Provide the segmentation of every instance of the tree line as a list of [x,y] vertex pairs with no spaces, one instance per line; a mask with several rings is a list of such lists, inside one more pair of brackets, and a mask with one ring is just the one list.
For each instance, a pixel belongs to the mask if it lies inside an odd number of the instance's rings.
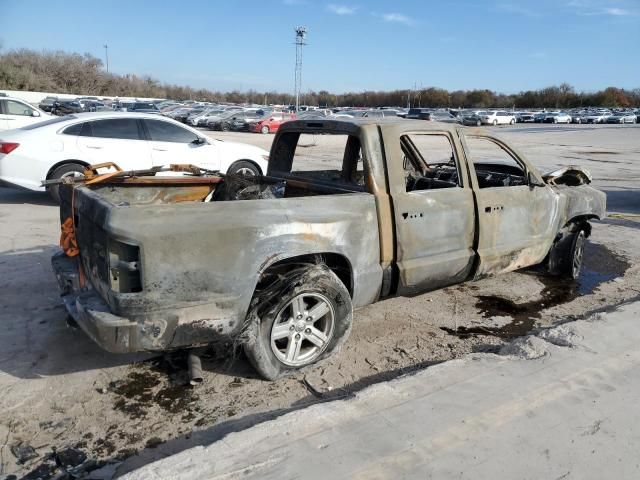
[[[106,72],[100,59],[87,53],[83,55],[58,51],[36,51],[28,49],[16,49],[0,53],[0,89],[32,91],[42,91],[81,95],[157,98],[218,102],[288,104],[293,102],[292,94],[273,91],[259,92],[254,90],[222,92],[164,83],[147,75],[119,75]],[[332,107],[349,106],[371,107],[392,106],[471,108],[490,108],[495,107],[536,108],[617,107],[640,107],[640,88],[626,90],[612,86],[596,92],[577,92],[571,85],[564,83],[560,85],[512,94],[499,93],[486,89],[448,91],[441,88],[431,87],[414,90],[372,91],[332,93],[325,90],[304,92],[301,100],[303,104]]]

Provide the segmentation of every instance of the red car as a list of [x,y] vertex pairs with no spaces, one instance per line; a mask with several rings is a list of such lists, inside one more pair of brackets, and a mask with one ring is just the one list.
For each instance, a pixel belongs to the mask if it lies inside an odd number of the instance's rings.
[[264,119],[252,124],[250,130],[255,133],[262,133],[264,134],[273,133],[277,131],[282,123],[292,120],[296,119],[296,115],[294,113],[274,112],[268,117]]

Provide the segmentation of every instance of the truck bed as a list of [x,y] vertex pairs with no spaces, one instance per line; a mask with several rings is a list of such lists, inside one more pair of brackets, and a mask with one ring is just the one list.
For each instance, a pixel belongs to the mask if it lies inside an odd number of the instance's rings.
[[[71,200],[74,204],[77,241],[80,247],[80,260],[88,281],[88,292],[68,290],[65,302],[78,302],[77,322],[108,351],[163,350],[227,340],[241,332],[253,293],[263,271],[281,258],[319,253],[340,255],[351,262],[354,307],[365,305],[377,300],[382,277],[375,196],[361,191],[292,179],[262,177],[221,180],[217,177],[195,177],[177,182],[160,177],[136,182],[108,183],[76,187],[73,201],[70,188],[64,189],[62,212],[70,212]],[[95,332],[96,317],[103,318],[108,311],[123,320],[108,333]],[[91,322],[81,317],[92,316]]]
[[[223,177],[200,177],[196,176],[174,177],[148,177],[126,178],[116,183],[101,183],[89,188],[104,200],[114,206],[156,205],[189,202],[207,202],[241,200],[306,197],[311,196],[355,193],[364,191],[364,189],[350,184],[341,185],[330,179],[324,181],[320,178],[312,182],[296,178],[283,178],[263,176],[258,177],[230,176]],[[67,201],[71,200],[67,194]]]

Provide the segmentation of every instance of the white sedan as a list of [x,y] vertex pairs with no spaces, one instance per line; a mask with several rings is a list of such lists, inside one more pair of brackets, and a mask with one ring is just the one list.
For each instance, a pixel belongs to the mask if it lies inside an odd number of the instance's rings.
[[545,123],[564,123],[568,124],[572,123],[572,117],[568,114],[564,112],[553,112],[546,115],[543,121]]
[[20,99],[8,97],[0,97],[0,130],[14,129],[18,128],[52,118],[52,116]]
[[480,118],[482,124],[487,125],[491,125],[508,124],[512,125],[516,123],[516,119],[514,114],[509,113],[505,111],[492,111],[490,112],[485,112]]
[[[40,191],[44,190],[40,182],[45,179],[55,179],[82,173],[86,165],[108,162],[114,162],[125,170],[134,170],[174,164],[190,164],[224,173],[238,173],[248,175],[258,175],[266,172],[269,152],[254,146],[203,137],[199,131],[172,120],[153,114],[109,112],[96,112],[68,115],[6,132],[0,132],[0,183]],[[57,185],[47,188],[54,199],[58,200]]]

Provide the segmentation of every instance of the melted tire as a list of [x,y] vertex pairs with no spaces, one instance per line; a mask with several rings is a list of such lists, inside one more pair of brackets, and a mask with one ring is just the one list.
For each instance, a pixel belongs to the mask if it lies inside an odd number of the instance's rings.
[[[583,261],[584,247],[586,236],[584,228],[579,227],[574,231],[565,233],[554,245],[549,254],[547,267],[549,272],[554,275],[569,279],[577,280],[579,276]],[[578,260],[578,264],[576,269],[576,260]]]

